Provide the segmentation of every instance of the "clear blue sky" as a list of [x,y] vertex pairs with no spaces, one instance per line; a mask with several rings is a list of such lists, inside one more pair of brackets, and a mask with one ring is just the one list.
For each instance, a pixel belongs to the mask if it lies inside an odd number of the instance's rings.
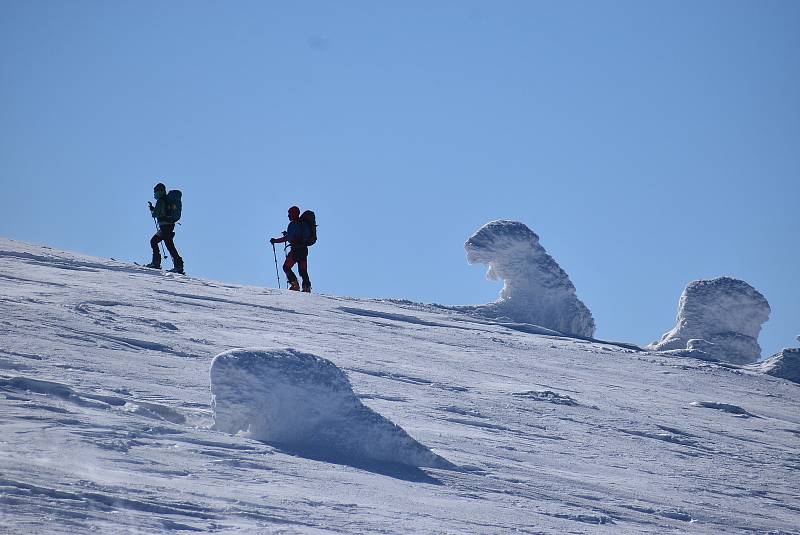
[[495,300],[500,286],[484,280],[484,267],[466,265],[463,243],[476,228],[493,219],[517,219],[529,225],[571,278],[597,320],[598,336],[647,344],[673,326],[679,294],[690,280],[726,275],[743,278],[766,295],[774,311],[760,339],[766,355],[793,343],[800,327],[800,1],[599,2],[467,1],[340,2],[0,0],[0,235],[108,258],[147,261],[153,224],[145,205],[157,180],[184,191],[184,218],[176,239],[190,275],[274,287],[275,271],[268,237],[285,229],[287,208],[294,203],[317,211],[320,241],[312,250],[310,269],[316,292],[365,297],[390,297],[448,304],[473,304]]

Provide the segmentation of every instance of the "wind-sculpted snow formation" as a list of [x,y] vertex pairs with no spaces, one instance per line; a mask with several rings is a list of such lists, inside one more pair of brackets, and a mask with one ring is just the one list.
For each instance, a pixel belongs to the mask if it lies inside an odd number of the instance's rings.
[[412,438],[401,428],[364,405],[356,396],[345,374],[331,362],[319,357],[287,348],[251,348],[228,351],[215,356],[211,368],[212,404],[216,429],[233,434],[244,430],[250,438],[283,446],[320,458],[347,461],[385,462],[418,467],[449,468],[454,466]]
[[593,337],[595,328],[595,323],[590,311],[576,296],[576,290],[568,275],[540,244],[538,235],[520,221],[498,220],[485,225],[471,236],[465,244],[467,259],[470,264],[480,263],[488,266],[487,276],[488,280],[503,280],[504,284],[499,300],[491,304],[474,307],[481,315],[508,318],[514,321],[530,323],[568,334],[584,337]]
[[658,341],[648,346],[651,350],[685,352],[689,357],[704,354],[711,358],[738,364],[749,364],[757,361],[761,354],[758,338],[762,325],[769,318],[770,307],[764,296],[749,284],[741,280],[728,277],[722,277],[710,280],[696,280],[687,285],[680,298],[676,326]]
[[800,384],[800,348],[786,348],[757,365],[758,370],[765,374],[784,379]]

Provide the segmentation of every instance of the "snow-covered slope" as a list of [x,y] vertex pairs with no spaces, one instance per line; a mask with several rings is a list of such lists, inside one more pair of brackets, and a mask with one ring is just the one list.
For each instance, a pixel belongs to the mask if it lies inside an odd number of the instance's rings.
[[[640,351],[609,344],[527,332],[440,307],[295,293],[168,275],[118,262],[95,259],[0,239],[0,533],[152,533],[182,531],[225,533],[797,533],[800,522],[800,385],[738,367]],[[369,409],[448,463],[432,469],[359,457],[329,458],[213,428],[210,369],[215,355],[238,347],[283,347],[321,357],[345,373],[354,392]],[[362,421],[338,415],[334,424],[347,430]]]

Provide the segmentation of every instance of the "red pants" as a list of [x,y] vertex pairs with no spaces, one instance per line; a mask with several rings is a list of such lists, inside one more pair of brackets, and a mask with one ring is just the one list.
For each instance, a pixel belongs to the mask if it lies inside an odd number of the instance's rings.
[[294,250],[289,252],[283,265],[283,270],[285,273],[289,283],[297,282],[297,278],[292,269],[296,263],[298,266],[298,270],[303,281],[302,286],[305,288],[311,288],[311,284],[307,270],[307,248],[304,256],[301,252],[299,256],[304,258],[301,260],[295,260]]

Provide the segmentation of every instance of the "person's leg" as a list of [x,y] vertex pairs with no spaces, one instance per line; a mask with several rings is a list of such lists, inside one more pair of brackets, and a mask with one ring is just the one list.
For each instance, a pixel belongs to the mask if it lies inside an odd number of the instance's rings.
[[294,257],[292,251],[290,251],[283,265],[283,270],[287,277],[287,281],[290,285],[290,289],[295,290],[299,290],[297,278],[292,269],[295,263]]
[[161,236],[173,260],[173,264],[176,269],[183,270],[183,261],[176,248],[173,241],[175,234],[174,229],[174,225],[161,225]]
[[152,252],[152,261],[147,267],[160,268],[161,260],[161,255],[159,249],[159,244],[161,240],[160,232],[153,235],[150,241]]
[[298,270],[303,280],[303,291],[310,291],[311,283],[307,271],[308,246],[294,246],[292,250],[293,259],[298,263]]
[[311,286],[311,282],[307,270],[307,260],[298,262],[298,268],[300,275],[302,279],[302,287],[303,291],[310,292]]

